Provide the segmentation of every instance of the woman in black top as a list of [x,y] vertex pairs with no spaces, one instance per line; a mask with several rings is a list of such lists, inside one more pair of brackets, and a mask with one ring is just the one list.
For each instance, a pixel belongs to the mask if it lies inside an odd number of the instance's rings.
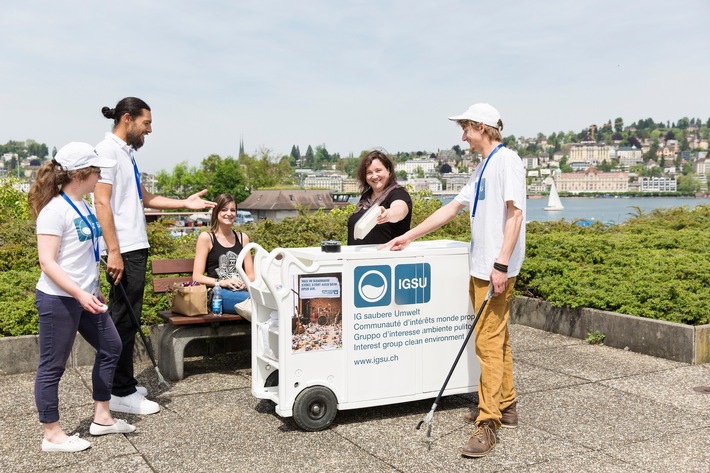
[[[384,244],[408,231],[410,227],[412,206],[411,198],[406,190],[401,186],[397,184],[393,164],[387,155],[380,151],[375,150],[370,152],[362,158],[359,164],[356,177],[363,191],[355,211],[348,219],[348,245]],[[356,240],[354,236],[354,227],[362,215],[374,204],[380,205],[381,212],[377,219],[377,224],[362,240]]]
[[[235,313],[234,305],[248,298],[246,285],[237,272],[236,265],[237,258],[243,247],[249,243],[249,237],[243,232],[235,232],[233,228],[237,210],[235,198],[229,194],[221,194],[216,199],[216,207],[212,210],[210,231],[201,233],[197,238],[192,278],[196,281],[207,286],[220,286],[225,290],[222,292],[224,312]],[[254,280],[253,260],[251,254],[245,254],[243,268],[250,281]]]

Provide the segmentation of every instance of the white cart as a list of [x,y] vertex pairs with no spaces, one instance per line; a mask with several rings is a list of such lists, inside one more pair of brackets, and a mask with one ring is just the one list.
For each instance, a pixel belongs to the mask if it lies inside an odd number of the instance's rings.
[[[376,246],[343,246],[340,253],[327,253],[318,248],[277,248],[270,253],[251,242],[241,254],[237,266],[240,270],[246,250],[254,253],[256,280],[248,286],[252,303],[252,392],[255,397],[274,401],[276,414],[286,417],[292,416],[300,428],[309,431],[323,430],[331,424],[338,410],[368,407],[436,397],[474,318],[469,296],[469,244],[463,242],[440,240],[413,243],[403,251],[378,251]],[[476,387],[480,372],[473,345],[470,341],[447,386],[445,395],[473,392]]]

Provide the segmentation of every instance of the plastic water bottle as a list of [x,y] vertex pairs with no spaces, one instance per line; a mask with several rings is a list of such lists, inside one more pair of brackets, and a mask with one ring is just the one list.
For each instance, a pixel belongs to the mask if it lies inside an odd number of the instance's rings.
[[212,311],[215,316],[221,316],[222,314],[223,303],[222,292],[222,288],[217,284],[213,289],[212,300],[211,305]]

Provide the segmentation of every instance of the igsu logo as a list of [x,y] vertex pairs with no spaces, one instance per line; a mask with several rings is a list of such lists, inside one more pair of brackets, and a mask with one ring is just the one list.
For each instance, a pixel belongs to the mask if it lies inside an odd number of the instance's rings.
[[395,266],[395,303],[399,305],[406,305],[424,303],[429,302],[431,295],[431,266],[427,263],[419,263],[417,264],[404,264]]
[[355,290],[354,299],[355,306],[359,308],[386,306],[390,304],[392,299],[391,294],[391,267],[386,265],[379,265],[375,266],[368,266],[356,267],[354,271]]

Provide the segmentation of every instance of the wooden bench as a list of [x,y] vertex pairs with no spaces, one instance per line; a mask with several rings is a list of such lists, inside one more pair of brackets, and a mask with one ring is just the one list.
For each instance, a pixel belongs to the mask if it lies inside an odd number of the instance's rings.
[[[250,335],[251,331],[251,324],[241,316],[233,314],[224,314],[218,317],[211,313],[206,315],[196,316],[185,316],[168,311],[158,311],[159,316],[165,321],[166,325],[160,335],[158,364],[161,372],[165,377],[171,380],[179,380],[184,378],[184,351],[188,343],[197,339],[217,338]],[[154,293],[165,293],[173,283],[192,281],[193,259],[168,259],[164,260],[152,260],[153,288]],[[156,276],[174,275],[169,277],[156,277]],[[174,276],[185,274],[189,276]]]

